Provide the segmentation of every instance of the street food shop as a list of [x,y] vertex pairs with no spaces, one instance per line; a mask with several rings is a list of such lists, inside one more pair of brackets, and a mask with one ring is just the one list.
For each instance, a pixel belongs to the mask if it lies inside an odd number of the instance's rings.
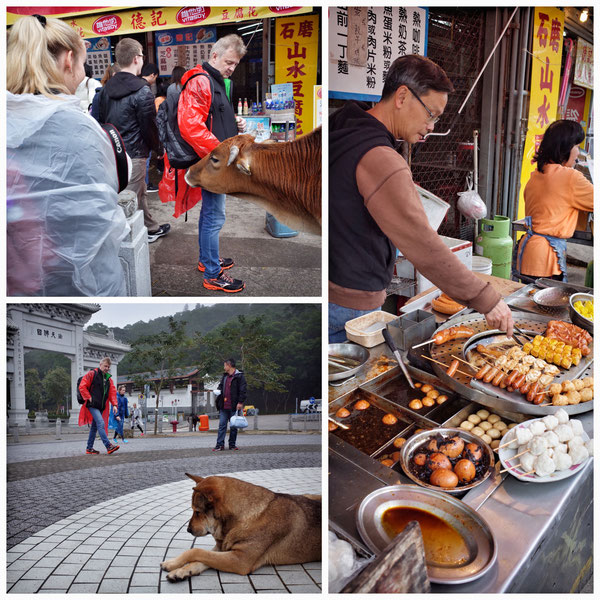
[[[577,168],[587,178],[593,177],[592,34],[586,22],[593,9],[525,8],[487,9],[380,7],[340,7],[329,9],[329,113],[353,100],[378,103],[387,68],[398,55],[415,53],[428,56],[445,70],[455,89],[433,134],[422,142],[398,146],[410,166],[429,221],[465,265],[496,289],[510,307],[515,326],[514,336],[489,327],[484,316],[454,301],[415,270],[400,254],[384,307],[345,322],[346,341],[329,344],[328,466],[329,508],[329,592],[360,593],[566,593],[580,591],[593,570],[593,404],[594,400],[593,279],[585,264],[568,264],[569,279],[511,277],[513,247],[524,228],[523,189],[536,165],[533,156],[548,125],[560,118],[578,121],[586,134]],[[594,219],[584,212],[570,241],[592,252]],[[478,195],[486,215],[476,217],[459,202],[460,194],[470,189]],[[500,240],[481,225],[500,223],[506,228]]]

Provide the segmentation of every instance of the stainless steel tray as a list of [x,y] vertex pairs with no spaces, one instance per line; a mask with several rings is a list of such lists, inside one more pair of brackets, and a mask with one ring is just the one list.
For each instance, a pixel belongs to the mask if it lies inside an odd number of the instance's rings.
[[382,514],[389,508],[400,506],[414,507],[431,513],[447,522],[459,532],[468,546],[470,557],[467,563],[457,567],[426,565],[430,582],[444,584],[460,584],[475,580],[484,575],[493,565],[497,556],[497,545],[490,527],[479,514],[466,504],[452,496],[413,485],[394,485],[377,489],[364,498],[357,512],[356,521],[359,533],[370,550],[376,554],[380,553],[391,541],[381,524]]
[[[509,412],[542,416],[554,413],[558,408],[554,406],[548,406],[542,407],[528,402],[522,396],[509,393],[493,386],[486,386],[477,381],[471,385],[475,380],[460,374],[450,377],[445,373],[446,369],[433,362],[433,369],[443,383],[464,397],[468,399],[488,407]],[[543,335],[545,331],[547,323],[552,317],[520,312],[513,312],[513,318],[516,325],[523,330]],[[452,318],[436,331],[455,325],[467,325],[475,329],[475,335],[488,332],[485,318],[479,312]],[[470,340],[458,340],[438,346],[434,346],[431,351],[434,358],[445,364],[450,364],[452,354],[461,356],[465,346]],[[592,368],[590,364],[593,356],[593,351],[586,359],[581,361],[580,365],[568,371],[567,379],[592,375]],[[593,409],[593,401],[562,407],[571,415],[586,412]]]

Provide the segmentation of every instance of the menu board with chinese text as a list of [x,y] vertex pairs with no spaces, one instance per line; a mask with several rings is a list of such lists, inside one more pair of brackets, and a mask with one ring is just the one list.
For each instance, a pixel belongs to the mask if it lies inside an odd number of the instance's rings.
[[175,66],[183,66],[187,70],[209,59],[211,47],[216,41],[216,28],[212,26],[185,29],[169,30],[156,33],[157,64],[160,76],[170,76]]
[[359,36],[364,32],[366,48],[366,66],[358,66],[355,62],[361,62],[362,51],[353,43],[361,40],[352,40],[350,46],[352,57],[348,52],[348,11],[352,11],[354,7],[330,7],[329,12],[329,94],[331,98],[348,98],[371,101],[379,101],[386,75],[393,61],[398,57],[410,54],[426,55],[428,9],[412,7],[394,6],[392,7],[369,7],[364,16],[364,26],[360,26],[361,13],[357,12],[357,20],[351,17],[352,27],[352,35]]

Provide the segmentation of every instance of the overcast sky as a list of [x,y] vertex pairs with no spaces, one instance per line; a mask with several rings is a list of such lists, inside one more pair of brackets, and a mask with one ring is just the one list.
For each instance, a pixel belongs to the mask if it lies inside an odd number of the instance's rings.
[[[100,322],[110,327],[121,327],[141,321],[147,322],[152,319],[159,317],[172,315],[183,310],[186,303],[157,303],[156,300],[151,303],[101,303],[101,310],[94,314],[86,326]],[[197,302],[189,302],[187,306],[191,309],[195,308]],[[208,303],[200,303],[204,305],[211,305]]]

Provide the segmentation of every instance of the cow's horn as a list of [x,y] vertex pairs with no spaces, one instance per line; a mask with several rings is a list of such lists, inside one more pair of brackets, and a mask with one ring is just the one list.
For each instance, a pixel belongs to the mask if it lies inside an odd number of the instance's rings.
[[235,145],[233,145],[230,150],[229,160],[228,158],[227,166],[230,166],[236,159],[239,153],[239,147]]

